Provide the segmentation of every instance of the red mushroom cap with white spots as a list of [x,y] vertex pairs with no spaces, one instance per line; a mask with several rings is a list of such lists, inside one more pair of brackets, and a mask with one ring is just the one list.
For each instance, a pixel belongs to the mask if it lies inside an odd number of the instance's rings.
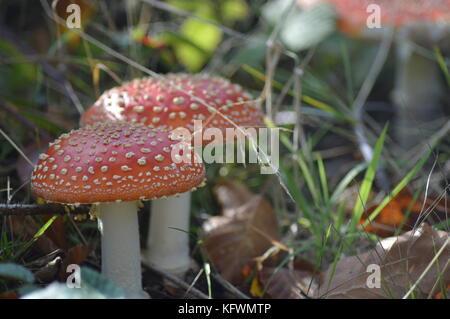
[[161,127],[172,130],[182,126],[193,132],[194,120],[203,120],[203,129],[215,127],[223,130],[234,127],[230,120],[237,126],[246,127],[258,127],[263,125],[263,114],[259,107],[254,103],[251,96],[238,85],[232,83],[224,78],[205,75],[190,75],[181,73],[165,75],[161,78],[146,78],[135,80],[105,92],[93,106],[82,115],[81,124],[86,125],[107,120],[117,120],[143,123],[151,127]]
[[[84,127],[61,136],[51,144],[46,152],[40,155],[39,160],[32,174],[32,193],[49,201],[64,203],[87,203],[145,200],[169,196],[193,190],[205,180],[205,172],[204,165],[194,161],[195,154],[190,146],[171,137],[169,132],[162,130],[150,128],[142,124],[137,124],[122,122],[106,122]],[[172,161],[172,151],[174,147],[183,148],[184,155],[189,154],[193,159],[189,161]]]
[[368,5],[378,5],[380,9],[381,20],[381,24],[396,27],[400,27],[405,25],[418,24],[430,22],[439,23],[450,23],[450,0],[297,0],[298,4],[305,9],[318,3],[330,3],[335,7],[339,17],[339,21],[340,29],[345,32],[356,33],[366,28],[368,16],[372,13],[367,11]]

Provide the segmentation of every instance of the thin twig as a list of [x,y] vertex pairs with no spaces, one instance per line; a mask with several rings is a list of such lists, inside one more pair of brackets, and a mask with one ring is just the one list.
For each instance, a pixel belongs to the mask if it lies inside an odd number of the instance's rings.
[[69,206],[61,204],[55,203],[49,203],[45,204],[0,204],[0,216],[24,216],[47,215],[64,215],[69,213],[77,215],[79,214],[83,214],[87,215],[89,212],[89,206],[84,205],[76,206]]

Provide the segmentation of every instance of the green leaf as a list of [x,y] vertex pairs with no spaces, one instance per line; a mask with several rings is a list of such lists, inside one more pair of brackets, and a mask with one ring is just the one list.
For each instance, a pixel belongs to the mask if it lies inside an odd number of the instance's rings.
[[176,8],[187,12],[191,12],[195,10],[203,1],[195,0],[188,1],[184,0],[167,0],[168,4],[175,7]]
[[34,281],[34,275],[26,268],[20,265],[19,265],[12,263],[0,263],[0,277],[5,277],[14,279],[30,283]]
[[243,0],[226,0],[222,3],[221,8],[221,13],[224,20],[227,21],[231,22],[238,21],[245,19],[248,15],[249,9],[246,2]]
[[243,44],[237,51],[233,59],[233,63],[239,66],[243,65],[248,65],[254,67],[258,66],[264,59],[266,52],[266,48],[265,44],[268,38],[264,35],[253,35],[253,41],[248,41]]
[[121,288],[115,285],[112,281],[101,274],[91,269],[82,266],[81,271],[81,288],[69,288],[66,284],[55,282],[49,285],[45,288],[36,290],[22,296],[22,299],[103,299],[110,298],[119,299],[124,298],[124,294]]
[[82,285],[89,287],[98,291],[108,298],[121,298],[125,295],[122,289],[115,284],[108,278],[100,273],[97,272],[91,269],[86,267],[82,267],[81,270]]
[[[271,24],[274,25],[281,21],[285,13],[290,7],[293,1],[291,0],[273,0],[264,5],[262,9],[262,14],[263,18]],[[297,13],[301,10],[297,9],[295,9],[299,11]]]
[[[177,57],[184,66],[192,72],[200,70],[210,57],[219,44],[222,38],[222,31],[216,26],[199,20],[194,18],[188,18],[182,25],[180,31],[180,35],[184,37],[186,41],[174,43],[175,51]],[[214,11],[211,5],[206,5],[199,8],[194,14],[209,21],[215,21]]]
[[293,1],[287,0],[276,0],[270,2],[263,8],[262,13],[265,19],[270,23],[274,25],[281,24],[280,34],[280,38],[286,46],[293,50],[302,50],[310,48],[318,44],[336,30],[336,13],[334,9],[331,5],[324,3],[320,3],[307,10],[301,10]]
[[77,288],[70,288],[66,285],[58,282],[53,282],[45,288],[36,290],[21,297],[21,299],[105,299],[108,298],[96,290]]
[[308,10],[298,13],[297,10],[292,10],[291,14],[288,17],[280,33],[281,40],[290,48],[297,51],[310,48],[318,44],[335,31],[336,26],[335,11],[330,5],[323,3],[315,6]]

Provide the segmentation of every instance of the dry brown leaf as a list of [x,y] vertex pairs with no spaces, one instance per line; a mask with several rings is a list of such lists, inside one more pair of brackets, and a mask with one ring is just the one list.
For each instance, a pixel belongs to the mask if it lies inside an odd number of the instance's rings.
[[235,284],[243,282],[244,278],[242,271],[247,265],[253,268],[255,258],[260,256],[272,246],[274,241],[278,241],[280,237],[276,215],[271,206],[262,196],[252,194],[243,185],[230,181],[226,181],[218,186],[215,191],[221,204],[225,208],[221,216],[215,216],[206,221],[203,226],[204,235],[203,237],[205,250],[209,258],[225,279]]
[[319,285],[318,278],[313,273],[306,271],[291,270],[284,268],[277,269],[270,267],[265,267],[259,274],[260,281],[264,290],[264,297],[275,299],[305,299],[305,295],[312,296],[316,295]]
[[35,276],[38,281],[42,283],[49,283],[57,279],[57,276],[60,271],[60,270],[62,259],[60,256],[58,256],[49,262],[44,266],[34,273]]
[[223,210],[222,215],[232,217],[234,213],[234,209],[247,203],[254,195],[245,185],[229,180],[223,180],[214,188],[214,192],[220,205],[221,205]]
[[[445,214],[441,214],[440,211],[445,212],[445,198],[440,199],[433,197],[428,197],[424,203],[420,198],[413,202],[413,194],[406,188],[402,190],[394,197],[390,201],[381,211],[375,219],[368,225],[364,229],[365,231],[373,233],[381,237],[386,237],[393,236],[397,229],[401,228],[401,230],[406,231],[412,230],[420,218],[428,217],[423,212],[433,211],[434,218],[438,220],[434,222],[440,222],[446,218]],[[365,223],[367,219],[378,206],[378,203],[369,207],[364,213],[360,220],[359,224]],[[431,221],[429,217],[426,222],[431,223]]]
[[308,297],[313,297],[317,294],[319,286],[323,279],[323,273],[315,268],[311,263],[300,258],[295,258],[292,269],[273,267],[262,267],[257,276],[262,287],[263,297],[274,299],[304,299]]
[[[62,216],[58,216],[47,229],[32,246],[32,249],[35,249],[41,253],[45,254],[49,254],[58,249],[67,249],[67,244],[66,240],[64,224]],[[31,241],[36,234],[41,228],[32,216],[10,216],[11,223],[13,234],[25,242]],[[47,222],[54,215],[43,215],[43,223]]]
[[[443,248],[441,253],[418,284],[414,294],[415,298],[424,298],[436,295],[440,288],[439,282],[445,286],[450,283],[450,266],[448,262],[450,258],[450,244],[448,240],[449,236],[447,232],[435,230],[425,224],[416,230],[408,232],[398,237],[390,237],[383,240],[372,250],[361,255],[344,258],[337,263],[335,272],[330,282],[332,271],[331,265],[327,273],[324,283],[320,288],[318,297],[329,298],[402,298],[418,280],[441,248]],[[367,272],[367,266],[371,264],[379,265],[381,274],[381,288],[369,288],[366,282],[373,277],[374,272]]]
[[59,277],[61,281],[64,281],[71,274],[66,272],[67,268],[68,265],[73,264],[79,265],[85,261],[89,254],[89,247],[82,245],[78,245],[73,247],[68,250],[66,256],[63,260],[60,268]]
[[[47,237],[53,241],[58,248],[65,250],[68,248],[67,243],[66,234],[64,225],[64,221],[62,216],[58,216],[46,231],[45,233],[46,237]],[[52,215],[43,215],[43,218],[45,222],[46,222],[54,216]]]

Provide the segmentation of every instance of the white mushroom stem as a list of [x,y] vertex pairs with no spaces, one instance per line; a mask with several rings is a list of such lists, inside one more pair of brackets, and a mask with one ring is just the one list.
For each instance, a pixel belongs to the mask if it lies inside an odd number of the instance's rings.
[[152,208],[147,245],[147,250],[144,257],[146,262],[159,269],[179,276],[183,276],[190,266],[189,247],[189,236],[190,208],[191,192],[187,192],[182,194],[163,199],[157,199],[152,201]]
[[99,229],[102,236],[102,273],[123,289],[127,298],[148,298],[148,295],[142,290],[140,251],[138,223],[137,210],[137,202],[122,202],[120,203],[103,203],[99,204],[97,213]]

